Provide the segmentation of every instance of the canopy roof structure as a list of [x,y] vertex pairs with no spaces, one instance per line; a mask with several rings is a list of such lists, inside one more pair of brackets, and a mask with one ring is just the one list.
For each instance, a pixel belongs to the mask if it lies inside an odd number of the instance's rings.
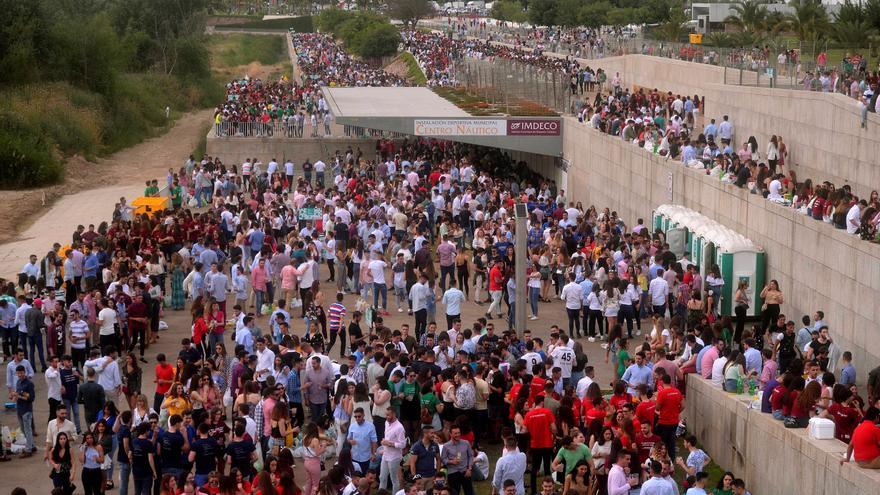
[[434,138],[556,157],[562,157],[562,119],[558,117],[522,117],[500,116],[475,117],[427,88],[421,87],[325,87],[321,89],[335,121],[339,124],[417,136]]
[[763,252],[762,248],[749,239],[727,227],[716,222],[695,211],[680,205],[665,204],[657,207],[655,211],[660,214],[667,216],[674,223],[686,228],[694,234],[710,241],[715,244],[716,248],[724,252],[733,253],[746,251]]

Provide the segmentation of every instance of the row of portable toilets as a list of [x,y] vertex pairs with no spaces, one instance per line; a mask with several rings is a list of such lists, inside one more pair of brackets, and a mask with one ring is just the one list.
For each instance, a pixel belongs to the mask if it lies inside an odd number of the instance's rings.
[[720,315],[734,315],[734,295],[740,283],[745,281],[751,303],[747,312],[747,316],[760,316],[763,302],[759,295],[765,284],[766,261],[764,250],[742,235],[692,210],[680,205],[661,205],[654,210],[652,218],[653,231],[663,231],[672,252],[680,259],[686,251],[690,256],[690,260],[697,265],[704,282],[704,291],[706,286],[705,280],[713,267],[717,266],[724,283],[721,289]]

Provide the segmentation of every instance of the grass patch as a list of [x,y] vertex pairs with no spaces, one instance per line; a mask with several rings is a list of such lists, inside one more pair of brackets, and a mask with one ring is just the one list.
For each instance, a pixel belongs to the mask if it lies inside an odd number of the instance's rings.
[[[50,83],[25,85],[0,91],[0,188],[24,188],[56,183],[64,178],[64,157],[79,154],[90,160],[139,143],[166,130],[175,116],[194,109],[209,106],[223,99],[223,85],[215,79],[193,82],[183,82],[178,78],[161,74],[120,74],[112,97],[92,92],[64,83]],[[171,120],[166,118],[166,106],[174,110]]]
[[423,86],[427,84],[427,78],[414,57],[410,52],[404,52],[398,57],[406,64],[407,70],[407,77],[414,85]]
[[463,87],[447,87],[431,88],[435,93],[451,102],[463,110],[474,116],[499,116],[503,115],[518,116],[558,116],[558,113],[535,102],[517,99],[505,99],[503,95],[491,88],[481,88],[480,92],[488,96],[474,94]]
[[207,138],[207,134],[208,130],[211,126],[211,124],[207,124],[200,135],[200,137],[195,149],[193,150],[192,155],[198,159],[199,159],[206,154]]
[[280,31],[286,31],[291,30],[301,33],[309,33],[314,32],[314,24],[311,16],[299,16],[301,17],[282,18],[263,20],[254,20],[249,17],[243,17],[241,23],[232,23],[214,26],[216,30],[221,31],[225,29],[236,30],[240,29],[255,30]]
[[213,36],[209,38],[209,49],[212,55],[213,67],[217,69],[235,67],[255,62],[265,65],[272,65],[282,62],[286,56],[285,37],[270,35],[257,35],[236,33],[219,36]]

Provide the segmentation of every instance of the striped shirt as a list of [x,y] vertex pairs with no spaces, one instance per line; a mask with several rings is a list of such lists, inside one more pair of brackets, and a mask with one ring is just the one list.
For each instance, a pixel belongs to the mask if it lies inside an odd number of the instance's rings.
[[341,324],[342,319],[346,316],[346,309],[344,305],[338,302],[337,302],[330,305],[328,309],[328,324],[329,328],[333,331],[339,331]]

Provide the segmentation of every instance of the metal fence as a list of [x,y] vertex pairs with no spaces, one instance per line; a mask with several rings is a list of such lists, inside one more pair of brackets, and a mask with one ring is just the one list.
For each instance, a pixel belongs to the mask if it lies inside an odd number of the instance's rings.
[[[638,54],[701,63],[724,67],[724,83],[735,85],[772,87],[785,89],[840,92],[848,93],[844,77],[839,77],[836,84],[826,88],[817,83],[819,72],[835,70],[843,76],[853,73],[853,67],[845,62],[824,67],[817,67],[815,55],[830,48],[828,44],[816,45],[796,41],[782,42],[768,42],[770,49],[768,54],[753,48],[732,47],[726,48],[645,39],[639,35],[634,37],[603,33],[600,40],[575,39],[571,36],[561,38],[553,36],[538,40],[531,36],[532,30],[520,27],[502,26],[488,26],[484,29],[468,26],[464,31],[453,29],[443,21],[435,20],[426,24],[430,27],[451,33],[455,37],[466,36],[522,46],[532,49],[539,48],[546,52],[586,59],[600,59],[605,57]],[[779,54],[793,49],[800,54],[799,60],[779,62]],[[863,51],[866,47],[852,47],[853,53]],[[868,52],[873,50],[869,45]]]
[[318,126],[288,124],[281,122],[260,123],[256,122],[223,122],[214,124],[214,136],[226,138],[306,138],[310,139],[333,138],[354,138],[371,139],[382,138],[397,139],[405,137],[402,133],[376,130],[353,126],[332,124],[328,126],[319,123]]
[[561,113],[571,113],[571,107],[574,95],[570,91],[568,78],[557,71],[551,71],[519,62],[497,58],[491,60],[467,58],[455,61],[456,81],[470,92],[484,99],[489,103],[500,106],[511,105],[524,101],[534,102]]

